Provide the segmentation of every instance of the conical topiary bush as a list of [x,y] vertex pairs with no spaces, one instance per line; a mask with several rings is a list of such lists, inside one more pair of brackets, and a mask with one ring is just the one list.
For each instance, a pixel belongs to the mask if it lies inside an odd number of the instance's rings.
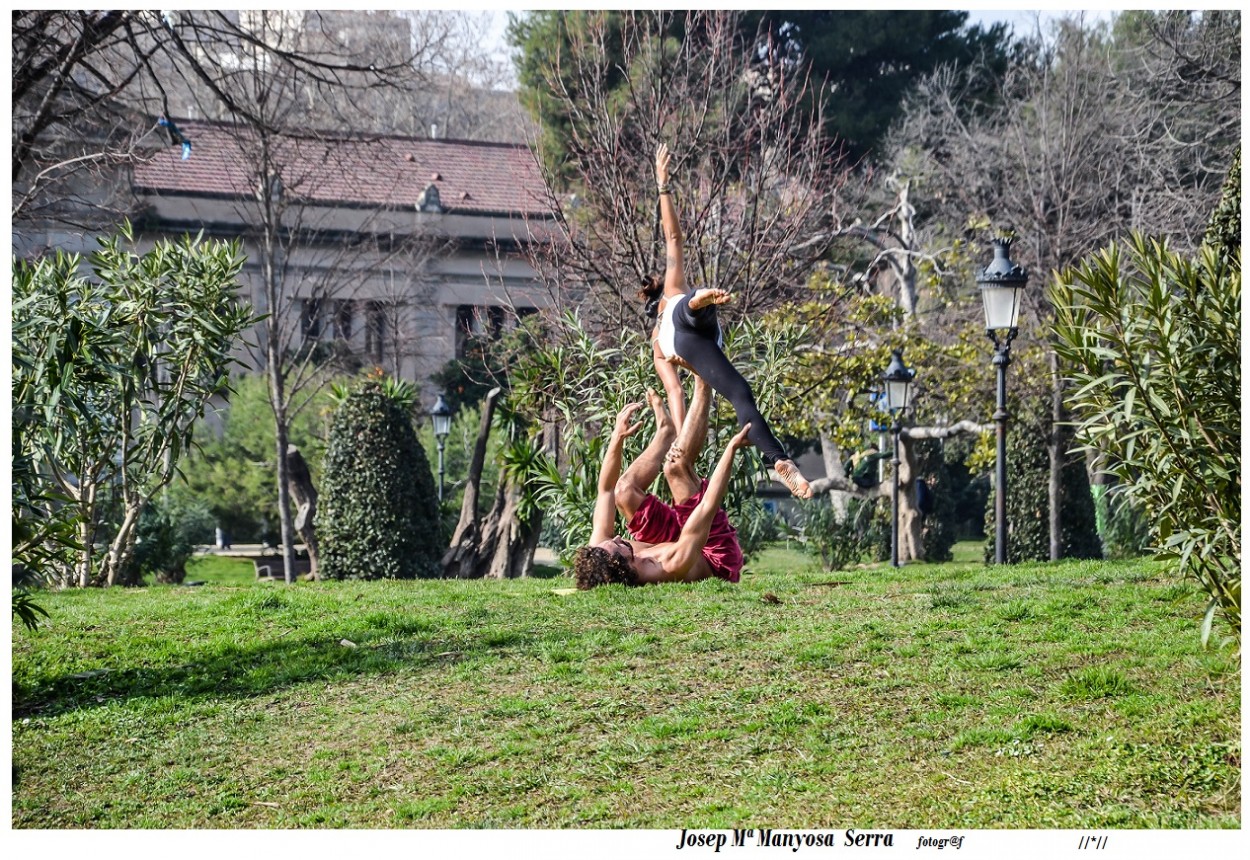
[[437,576],[443,550],[437,494],[430,466],[412,425],[410,398],[405,395],[403,385],[388,384],[378,377],[370,377],[352,387],[333,414],[316,520],[320,543],[322,576],[336,579],[420,578]]

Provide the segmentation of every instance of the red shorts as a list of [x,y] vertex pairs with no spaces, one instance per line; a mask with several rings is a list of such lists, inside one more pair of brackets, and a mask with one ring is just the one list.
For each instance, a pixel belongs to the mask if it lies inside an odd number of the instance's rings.
[[[702,498],[707,486],[706,478],[697,493],[683,503],[671,506],[651,494],[647,495],[627,525],[632,539],[650,544],[669,543],[678,540],[683,527]],[[738,582],[744,562],[736,531],[729,523],[725,511],[721,507],[714,516],[707,541],[702,553],[715,576],[731,582]]]

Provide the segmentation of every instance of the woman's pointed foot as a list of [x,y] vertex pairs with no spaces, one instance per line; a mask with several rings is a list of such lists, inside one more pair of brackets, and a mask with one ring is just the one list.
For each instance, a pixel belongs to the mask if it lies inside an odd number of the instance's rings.
[[696,290],[688,301],[689,309],[696,310],[712,305],[723,304],[732,300],[733,295],[724,289],[714,288],[701,288]]
[[777,461],[773,466],[774,471],[795,497],[802,499],[811,498],[812,494],[810,485],[800,472],[796,464],[791,459]]

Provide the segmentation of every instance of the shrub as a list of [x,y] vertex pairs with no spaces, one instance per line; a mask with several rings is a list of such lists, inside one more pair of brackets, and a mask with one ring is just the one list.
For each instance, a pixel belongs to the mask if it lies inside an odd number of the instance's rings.
[[209,544],[213,539],[215,522],[212,512],[204,502],[194,499],[171,498],[167,501],[152,500],[144,510],[136,530],[137,540],[132,563],[136,580],[151,574],[158,583],[181,583],[185,578],[185,566],[198,545]]
[[1150,548],[1150,534],[1149,525],[1141,504],[1123,492],[1119,485],[1104,486],[1104,491],[1096,497],[1104,557],[1110,559],[1124,559],[1137,557],[1147,554]]
[[433,473],[412,425],[411,410],[403,405],[413,398],[401,386],[372,375],[348,390],[333,414],[315,523],[320,537],[320,573],[330,579],[416,578],[437,576],[444,545],[441,536],[439,504]]
[[[1007,451],[1007,475],[1008,563],[1050,560],[1049,501],[1049,460],[1048,447],[1052,424],[1049,397],[1023,393],[1016,402],[1008,428]],[[1060,558],[1100,558],[1101,544],[1098,537],[1093,497],[1083,459],[1070,449],[1074,447],[1071,428],[1060,428],[1060,445],[1068,454],[1062,467],[1060,481]],[[996,492],[992,489],[986,500],[986,533],[991,536],[984,547],[987,562],[995,557],[995,514]]]
[[[13,436],[15,561],[66,584],[126,584],[141,510],[172,480],[210,402],[228,391],[228,376],[238,337],[256,321],[238,295],[238,276],[243,264],[241,246],[184,237],[176,242],[159,240],[141,255],[129,222],[115,236],[101,237],[99,249],[88,260],[59,253],[13,264]],[[60,527],[73,521],[74,545],[67,545]],[[60,565],[65,549],[71,549],[72,564]],[[108,531],[107,553],[95,549]],[[39,544],[54,543],[51,554]]]
[[744,497],[737,511],[727,511],[731,524],[736,528],[740,547],[746,561],[750,561],[764,548],[780,539],[786,527],[780,516],[767,510],[759,500],[751,497]]
[[1118,478],[1126,496],[1143,504],[1156,546],[1205,587],[1211,598],[1203,628],[1204,641],[1218,610],[1235,633],[1240,634],[1240,410],[1240,250],[1228,257],[1206,245],[1195,260],[1173,253],[1166,244],[1134,234],[1125,246],[1111,244],[1054,284],[1056,349],[1071,368],[1074,384],[1069,400],[1077,418],[1081,439],[1106,457],[1106,469]]
[[803,519],[803,534],[807,551],[819,557],[825,570],[841,570],[862,560],[873,548],[874,535],[872,525],[874,500],[849,499],[846,517],[840,518],[827,498],[817,497],[800,503]]

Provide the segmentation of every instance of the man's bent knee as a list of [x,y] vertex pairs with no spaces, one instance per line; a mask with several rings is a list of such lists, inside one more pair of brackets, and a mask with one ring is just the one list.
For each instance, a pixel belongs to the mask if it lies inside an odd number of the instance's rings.
[[628,511],[630,516],[640,507],[646,495],[646,490],[637,486],[632,480],[622,478],[615,486],[614,490],[616,506],[623,513]]
[[671,487],[678,483],[699,485],[699,480],[693,468],[689,463],[683,460],[669,460],[664,463],[663,471],[666,479]]

